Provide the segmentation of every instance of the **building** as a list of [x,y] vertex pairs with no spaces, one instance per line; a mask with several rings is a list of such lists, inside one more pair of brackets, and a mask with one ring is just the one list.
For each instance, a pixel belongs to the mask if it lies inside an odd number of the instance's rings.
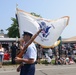
[[9,38],[6,33],[5,35],[3,30],[0,30],[0,45],[1,43],[3,47],[7,50],[9,50],[9,49],[13,42],[17,42],[18,40],[18,38]]
[[65,39],[62,39],[62,43],[76,43],[76,36],[73,37]]

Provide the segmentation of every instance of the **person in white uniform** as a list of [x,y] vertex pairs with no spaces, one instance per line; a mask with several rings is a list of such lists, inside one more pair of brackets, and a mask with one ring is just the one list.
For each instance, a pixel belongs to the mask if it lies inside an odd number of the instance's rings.
[[[23,56],[23,58],[21,58],[17,57],[15,60],[15,61],[19,62],[17,61],[22,62],[23,65],[20,65],[17,69],[18,72],[20,69],[20,75],[35,75],[35,63],[37,56],[37,50],[34,43],[31,43],[26,50]],[[32,35],[32,34],[28,32],[24,32],[24,36],[23,34],[24,38],[24,40],[26,43],[31,39]]]

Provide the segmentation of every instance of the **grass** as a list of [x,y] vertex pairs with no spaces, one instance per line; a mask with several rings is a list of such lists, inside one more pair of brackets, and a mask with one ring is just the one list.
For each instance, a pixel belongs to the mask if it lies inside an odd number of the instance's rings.
[[12,62],[8,60],[6,61],[5,62],[4,60],[3,65],[7,65],[5,66],[10,65],[16,65],[20,63],[12,64]]
[[[46,61],[48,60],[41,60],[40,63],[42,64],[53,64],[54,65],[55,64],[55,60],[53,60],[49,63]],[[4,60],[3,65],[12,65],[11,61],[5,61]],[[18,62],[17,64],[19,64]]]

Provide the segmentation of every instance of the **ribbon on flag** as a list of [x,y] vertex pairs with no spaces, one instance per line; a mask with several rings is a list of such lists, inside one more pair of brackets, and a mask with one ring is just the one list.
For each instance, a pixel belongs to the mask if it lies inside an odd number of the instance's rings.
[[65,16],[59,19],[55,20],[50,20],[38,17],[36,17],[27,12],[26,12],[22,10],[17,9],[17,15],[19,27],[20,35],[21,38],[24,31],[30,32],[34,34],[41,28],[43,29],[39,35],[38,35],[34,41],[39,44],[43,47],[45,48],[49,48],[53,46],[57,46],[59,44],[59,40],[58,42],[57,40],[63,31],[66,26],[68,25],[69,17],[67,16]]

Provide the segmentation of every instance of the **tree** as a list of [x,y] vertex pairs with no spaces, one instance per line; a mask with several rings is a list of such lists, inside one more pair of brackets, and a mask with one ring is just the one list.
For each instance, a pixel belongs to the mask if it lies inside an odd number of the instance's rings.
[[[7,29],[8,33],[7,34],[8,36],[13,38],[20,37],[19,34],[18,24],[16,19],[15,18],[11,18],[11,19],[13,22],[9,28]],[[34,16],[38,17],[42,17],[41,16],[33,12],[31,14]]]
[[7,35],[10,37],[14,38],[19,37],[19,31],[17,21],[15,18],[11,18],[11,20],[14,22],[10,25],[12,26],[8,28],[7,31],[8,31]]

